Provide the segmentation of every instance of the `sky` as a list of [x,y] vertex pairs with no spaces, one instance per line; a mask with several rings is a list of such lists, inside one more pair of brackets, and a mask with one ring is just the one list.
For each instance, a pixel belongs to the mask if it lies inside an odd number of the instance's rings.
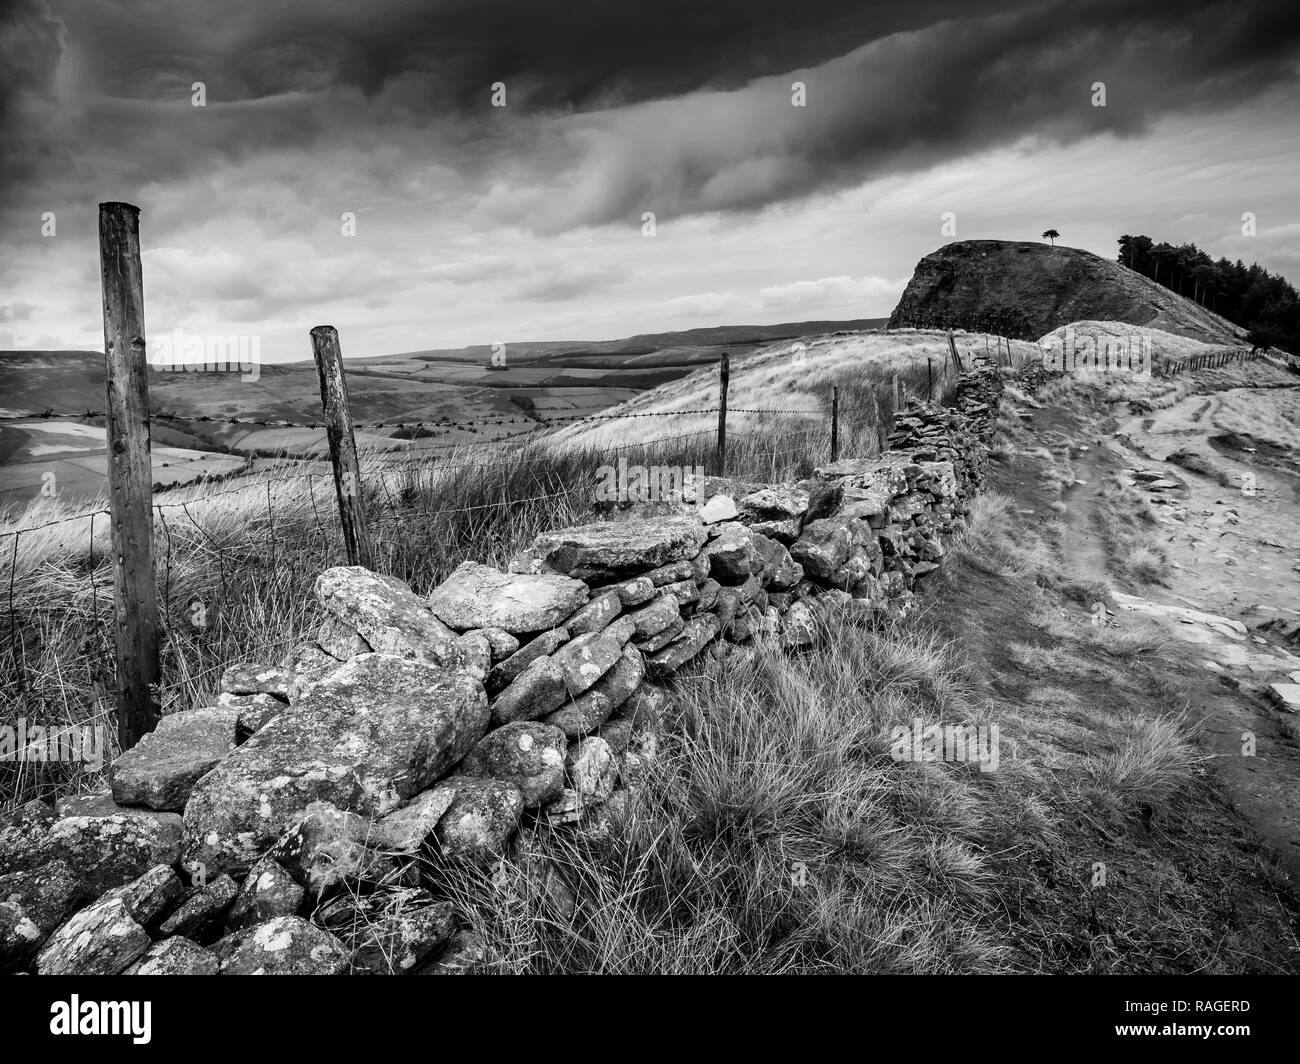
[[703,326],[888,316],[920,257],[954,239],[1036,239],[1053,227],[1063,243],[1114,258],[1118,236],[1135,232],[1260,264],[1300,284],[1300,5],[1279,1],[1072,0],[1061,3],[959,0],[659,0],[653,5],[595,0],[288,0],[8,0],[0,27],[0,349],[103,348],[96,204],[119,199],[140,206],[147,332],[257,336],[266,361],[307,359],[312,325],[336,325],[345,354],[356,356],[526,340],[601,339]]

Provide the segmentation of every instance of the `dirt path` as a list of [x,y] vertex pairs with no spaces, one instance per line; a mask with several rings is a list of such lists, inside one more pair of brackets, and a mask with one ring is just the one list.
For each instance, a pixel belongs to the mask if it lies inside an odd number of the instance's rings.
[[[1062,548],[1067,563],[1080,577],[1106,579],[1116,590],[1117,624],[1125,629],[1155,631],[1187,665],[1180,678],[1190,694],[1190,717],[1200,723],[1203,747],[1234,803],[1280,856],[1296,884],[1300,886],[1300,734],[1297,716],[1276,709],[1267,696],[1268,684],[1300,681],[1300,647],[1284,646],[1250,629],[1273,615],[1300,617],[1300,518],[1291,473],[1275,465],[1253,462],[1251,453],[1228,459],[1209,440],[1220,433],[1214,422],[1219,396],[1193,393],[1170,408],[1142,417],[1128,415],[1125,403],[1112,410],[1115,420],[1103,438],[1085,430],[1069,453],[1078,483],[1063,492]],[[1162,516],[1158,535],[1171,559],[1166,584],[1136,586],[1117,577],[1100,530],[1098,490],[1104,481],[1134,468],[1155,473],[1179,486],[1149,493]],[[1251,484],[1242,474],[1255,476],[1251,493],[1163,461],[1172,452],[1191,449],[1213,459],[1232,485]],[[1058,432],[1074,418],[1067,410],[1043,408],[1030,421],[1040,439]],[[1141,479],[1127,478],[1142,491]]]

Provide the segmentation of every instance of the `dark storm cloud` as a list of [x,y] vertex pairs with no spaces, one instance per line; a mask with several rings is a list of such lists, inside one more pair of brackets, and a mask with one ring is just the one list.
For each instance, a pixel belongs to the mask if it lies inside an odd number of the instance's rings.
[[[80,198],[130,194],[137,185],[175,180],[289,149],[350,151],[361,168],[381,143],[394,153],[393,174],[431,158],[465,178],[509,179],[482,199],[486,219],[549,231],[636,217],[647,208],[670,215],[761,207],[1035,136],[1061,143],[1099,132],[1135,134],[1166,113],[1228,108],[1280,83],[1295,84],[1300,21],[1291,0],[1233,0],[1201,5],[1170,0],[1092,0],[1039,4],[1015,0],[978,6],[963,0],[755,0],[725,4],[667,0],[652,5],[594,0],[453,0],[436,4],[334,0],[270,5],[258,0],[140,4],[117,0],[63,0],[50,12],[36,0],[23,0],[7,19],[3,92],[27,106],[9,108],[2,181],[74,185]],[[59,114],[46,114],[61,56],[69,84]],[[206,83],[210,105],[200,116],[187,105],[192,81]],[[505,81],[511,107],[497,112],[488,106],[488,85]],[[807,82],[808,107],[790,107],[790,81]],[[1089,106],[1094,81],[1107,83],[1107,108]]]

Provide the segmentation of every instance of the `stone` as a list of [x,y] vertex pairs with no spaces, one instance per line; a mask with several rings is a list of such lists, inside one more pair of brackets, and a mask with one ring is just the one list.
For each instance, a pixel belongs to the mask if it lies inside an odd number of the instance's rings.
[[588,689],[610,670],[619,659],[622,652],[622,644],[600,633],[590,633],[576,638],[556,652],[552,659],[562,671],[567,694],[571,697],[576,697]]
[[[549,722],[515,721],[489,732],[460,765],[459,772],[467,776],[494,778],[515,786],[521,793],[525,808],[534,808],[558,795],[564,784],[565,756],[567,747],[564,730]],[[594,688],[581,697],[587,698],[594,692]]]
[[586,602],[589,594],[586,584],[565,576],[546,574],[533,575],[508,573],[471,561],[465,561],[429,595],[429,604],[440,619],[452,628],[461,629],[496,627],[515,635],[553,629]]
[[564,668],[552,657],[543,657],[535,660],[506,688],[491,703],[490,713],[493,726],[499,726],[513,721],[537,719],[559,708],[569,697]]
[[709,575],[724,585],[742,582],[751,575],[755,552],[753,534],[749,528],[738,522],[727,522],[716,526],[716,535],[701,552],[708,557],[710,564]]
[[596,633],[606,628],[622,612],[622,602],[619,593],[614,590],[607,590],[597,595],[564,622],[564,627],[574,636]]
[[411,889],[388,898],[386,908],[355,922],[338,933],[351,952],[351,969],[354,974],[400,975],[410,973],[429,959],[450,940],[456,928],[454,909],[450,903],[434,901],[427,892]]
[[325,801],[350,812],[377,817],[399,807],[457,765],[486,731],[489,715],[484,687],[467,675],[415,660],[376,653],[357,656],[311,690],[292,711],[282,714],[227,757],[197,784],[185,810],[185,853],[187,860],[202,862],[211,874],[246,870],[281,834],[284,825],[314,801]]
[[765,521],[756,521],[748,524],[752,531],[777,541],[788,547],[797,539],[801,531],[801,521],[795,518],[781,520]]
[[517,787],[499,780],[456,777],[449,782],[456,786],[455,798],[435,828],[434,836],[444,857],[462,859],[482,864],[504,853],[508,841],[517,828],[524,809],[523,796]]
[[788,486],[765,487],[742,497],[737,504],[742,518],[763,521],[782,521],[792,519],[798,519],[807,509],[809,502],[809,493],[801,488]]
[[694,559],[687,559],[667,564],[650,571],[645,576],[656,588],[694,578],[696,574],[696,563]]
[[643,654],[652,654],[666,646],[681,634],[685,626],[685,619],[678,617],[666,628],[660,632],[645,639],[635,641],[634,646]]
[[521,647],[518,651],[493,667],[486,678],[485,685],[490,695],[495,695],[513,682],[527,667],[540,658],[547,657],[569,640],[570,634],[567,629],[559,628],[540,634]]
[[291,706],[296,706],[315,684],[324,680],[342,667],[342,663],[315,644],[301,644],[284,657],[279,665],[292,677],[287,687],[287,700]]
[[70,975],[83,976],[120,974],[149,948],[150,936],[130,915],[128,908],[121,899],[111,898],[93,904],[77,913],[51,935],[36,958],[35,967],[39,975]]
[[461,660],[460,669],[481,682],[485,681],[493,663],[491,643],[481,630],[474,630],[463,634],[455,642],[460,652]]
[[642,680],[645,671],[644,658],[635,646],[625,646],[612,668],[591,688],[560,709],[545,718],[546,723],[557,728],[568,738],[575,738],[596,729],[631,696]]
[[324,571],[316,580],[315,593],[318,600],[329,614],[358,633],[375,652],[455,668],[458,664],[453,632],[435,615],[434,611],[401,580],[378,574],[359,566],[339,566]]
[[184,885],[170,865],[160,864],[130,882],[107,892],[102,898],[117,898],[123,901],[133,920],[145,927],[152,925],[164,911],[181,897],[185,890]]
[[139,961],[127,968],[123,975],[217,975],[220,967],[218,959],[213,953],[185,937],[175,936],[153,944]]
[[625,644],[634,637],[636,629],[636,620],[629,614],[624,614],[605,629],[602,633],[608,638],[617,642],[621,645]]
[[0,831],[0,876],[35,871],[59,859],[73,869],[81,885],[83,896],[97,898],[105,892],[129,882],[159,864],[175,864],[180,855],[179,816],[167,814],[175,824],[162,824],[158,815],[141,815],[125,809],[120,814],[109,816],[71,816],[52,822],[32,822]]
[[715,605],[721,585],[711,577],[704,580],[699,586],[697,599],[695,605],[697,612],[709,610]]
[[565,574],[581,568],[619,573],[639,572],[669,563],[693,557],[705,542],[706,534],[703,523],[695,515],[675,515],[658,518],[634,519],[616,522],[601,522],[544,533],[536,537],[527,554],[527,564],[537,564]]
[[218,696],[218,707],[236,710],[235,740],[237,744],[241,743],[268,723],[272,719],[287,708],[287,703],[268,694],[261,693],[252,695],[238,695],[222,694]]
[[44,936],[60,925],[89,894],[89,889],[65,859],[54,858],[28,870],[11,872],[0,877],[0,901],[9,902],[21,907],[25,915],[34,922]]
[[656,595],[656,587],[654,582],[647,577],[641,576],[613,586],[610,590],[618,594],[622,606],[629,607],[644,604]]
[[815,642],[817,629],[813,612],[805,602],[794,602],[782,617],[778,633],[780,645],[786,648],[791,648],[809,645]]
[[769,590],[784,591],[792,590],[804,578],[805,572],[803,566],[792,557],[788,549],[778,542],[774,544],[777,549],[773,552],[773,556],[765,570],[767,578],[765,585]]
[[282,916],[252,927],[243,929],[217,942],[210,950],[219,959],[221,975],[340,975],[348,969],[349,955],[347,949],[335,936],[297,916]]
[[394,854],[407,854],[416,852],[432,834],[438,822],[450,806],[456,794],[454,778],[442,782],[416,796],[409,804],[381,818],[372,826],[368,842],[372,848]]
[[236,662],[226,667],[220,680],[220,692],[235,695],[247,695],[263,693],[284,699],[288,698],[288,685],[291,678],[285,670],[277,666],[268,666],[245,662]]
[[682,634],[676,641],[647,659],[646,667],[647,675],[652,679],[660,679],[674,673],[701,651],[719,632],[718,618],[711,614],[702,614],[688,619]]
[[1300,712],[1300,683],[1270,683],[1267,688],[1269,696],[1278,708],[1292,713]]
[[164,936],[180,935],[187,938],[200,939],[217,930],[239,891],[238,884],[228,875],[222,874],[203,886],[192,889],[177,908],[160,924],[159,931]]
[[667,593],[660,595],[650,603],[637,609],[628,615],[634,622],[634,638],[643,639],[654,635],[668,627],[675,621],[680,619],[680,605],[674,594]]
[[661,589],[661,595],[671,596],[676,602],[677,608],[682,608],[698,601],[700,597],[700,589],[694,580],[683,580],[664,585]]
[[480,630],[489,643],[491,650],[492,661],[494,665],[505,660],[518,651],[521,645],[518,638],[505,630],[497,627],[488,627]]
[[471,974],[481,970],[485,952],[480,942],[469,932],[461,931],[453,934],[445,947],[433,962],[424,966],[418,974],[423,975],[462,975]]
[[381,854],[371,851],[366,844],[370,831],[370,822],[364,817],[344,811],[327,802],[317,801],[312,803],[288,825],[266,855],[282,867],[296,882],[304,887],[311,898],[320,898],[336,888],[380,881],[392,867]]
[[822,580],[830,580],[837,569],[848,560],[850,545],[848,532],[842,523],[824,519],[812,522],[805,527],[800,537],[790,549],[791,558],[800,564],[809,576]]
[[163,716],[154,731],[143,736],[136,745],[117,758],[110,770],[113,798],[120,804],[177,812],[182,811],[196,782],[235,748],[239,711],[233,708],[205,707]]
[[606,799],[612,792],[618,776],[618,763],[613,751],[607,741],[597,736],[589,736],[574,744],[566,759],[566,767],[571,787],[579,796],[584,806],[589,807]]
[[17,966],[34,952],[44,936],[43,932],[26,914],[25,910],[16,902],[0,901],[0,972],[6,972]]
[[735,500],[729,496],[720,494],[710,497],[704,505],[698,509],[698,514],[703,523],[707,525],[735,519],[739,512]]
[[373,652],[374,648],[361,636],[357,629],[333,616],[329,616],[319,626],[316,637],[317,645],[330,656],[344,662],[360,654]]
[[47,803],[39,800],[31,800],[16,808],[0,815],[0,831],[12,827],[22,827],[26,825],[43,823],[48,824],[57,818],[56,810]]
[[295,914],[303,903],[306,892],[282,866],[268,856],[257,861],[250,870],[226,917],[226,932],[230,933],[253,925],[265,923],[277,917]]

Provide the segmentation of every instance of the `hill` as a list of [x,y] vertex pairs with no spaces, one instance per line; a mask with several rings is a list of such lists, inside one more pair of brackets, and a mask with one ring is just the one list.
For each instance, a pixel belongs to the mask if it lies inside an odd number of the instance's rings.
[[1122,322],[1152,328],[1211,344],[1240,343],[1245,331],[1198,304],[1117,263],[1079,249],[1022,241],[975,240],[950,243],[921,259],[889,321],[890,328],[909,326],[981,329],[1032,341],[1057,328],[1081,320]]

